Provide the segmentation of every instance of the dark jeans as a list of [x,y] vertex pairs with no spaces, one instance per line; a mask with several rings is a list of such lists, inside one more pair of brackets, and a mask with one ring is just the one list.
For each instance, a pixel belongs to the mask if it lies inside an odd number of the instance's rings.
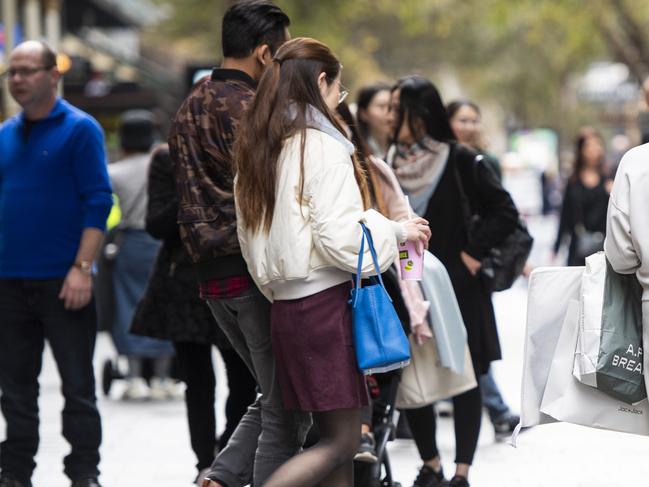
[[256,395],[256,384],[246,365],[233,349],[220,351],[224,361],[227,376],[229,392],[226,404],[226,427],[217,444],[215,412],[214,407],[216,382],[212,359],[212,345],[184,342],[174,342],[178,364],[181,371],[182,379],[186,384],[185,397],[191,444],[198,461],[196,468],[200,471],[210,466],[214,459],[217,445],[225,446],[248,407],[254,402]]
[[78,311],[65,311],[63,303],[58,297],[63,279],[39,280],[0,280],[0,389],[2,393],[0,404],[6,423],[6,439],[0,446],[0,468],[3,474],[28,484],[35,465],[34,459],[39,443],[38,377],[41,370],[43,349],[45,340],[49,342],[60,374],[65,404],[62,414],[63,435],[71,446],[71,453],[64,458],[65,473],[72,480],[98,476],[99,448],[101,441],[101,423],[96,404],[94,375],[92,363],[96,334],[96,318],[94,302]]

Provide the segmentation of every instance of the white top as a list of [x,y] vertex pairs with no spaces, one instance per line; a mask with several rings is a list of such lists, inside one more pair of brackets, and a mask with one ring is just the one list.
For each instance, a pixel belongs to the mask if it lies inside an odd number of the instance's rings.
[[[346,147],[332,136],[315,129],[307,129],[305,144],[303,201],[299,201],[301,134],[294,135],[286,141],[279,158],[276,200],[272,226],[268,235],[261,230],[254,232],[243,228],[243,217],[237,209],[238,233],[242,254],[248,265],[248,270],[259,288],[270,299],[297,299],[314,294],[350,279],[356,268],[362,233],[359,222],[363,220],[372,233],[381,271],[385,271],[397,258],[397,237],[404,234],[403,224],[390,221],[375,210],[364,211],[361,196],[354,174],[352,161]],[[363,277],[375,274],[370,253],[366,246],[362,271]]]

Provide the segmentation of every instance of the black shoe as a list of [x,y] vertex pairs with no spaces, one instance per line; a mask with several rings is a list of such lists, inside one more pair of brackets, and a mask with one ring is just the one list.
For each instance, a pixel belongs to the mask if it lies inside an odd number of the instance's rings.
[[440,487],[445,485],[445,481],[443,471],[442,469],[438,472],[431,468],[426,465],[423,465],[420,470],[418,475],[413,484],[413,487]]
[[92,477],[94,478],[89,478],[77,480],[73,481],[71,487],[101,487],[96,477]]
[[468,481],[465,477],[459,476],[455,476],[447,483],[448,487],[470,487],[470,485]]
[[20,482],[14,479],[10,478],[6,476],[2,476],[1,478],[0,476],[0,487],[32,487],[32,486],[31,482],[25,483]]
[[506,439],[512,435],[516,427],[520,423],[520,418],[518,415],[510,414],[505,417],[499,420],[493,421],[494,428],[496,440],[501,441]]
[[369,433],[362,433],[361,440],[359,448],[354,458],[355,462],[356,461],[367,463],[375,463],[379,460],[376,453],[375,442],[373,435]]

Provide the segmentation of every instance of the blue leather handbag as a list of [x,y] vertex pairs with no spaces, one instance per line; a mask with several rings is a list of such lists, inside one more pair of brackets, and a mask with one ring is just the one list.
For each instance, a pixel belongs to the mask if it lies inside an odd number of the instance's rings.
[[[352,297],[350,302],[352,306],[353,334],[355,350],[359,369],[365,374],[379,373],[406,367],[410,360],[409,342],[405,334],[390,297],[384,287],[371,234],[365,225],[361,223],[363,233],[355,278],[355,287],[351,290]],[[361,274],[365,242],[366,238],[371,253],[377,276],[370,278],[370,285],[361,288]]]

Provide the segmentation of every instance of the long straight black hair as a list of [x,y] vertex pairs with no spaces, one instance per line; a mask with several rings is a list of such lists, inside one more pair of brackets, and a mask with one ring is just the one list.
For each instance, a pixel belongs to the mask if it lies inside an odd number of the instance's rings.
[[446,109],[438,90],[432,82],[427,79],[417,75],[412,75],[399,80],[391,91],[400,90],[398,122],[393,137],[396,141],[402,126],[406,119],[416,140],[420,145],[423,137],[427,135],[440,142],[451,142],[456,139],[449,122]]

